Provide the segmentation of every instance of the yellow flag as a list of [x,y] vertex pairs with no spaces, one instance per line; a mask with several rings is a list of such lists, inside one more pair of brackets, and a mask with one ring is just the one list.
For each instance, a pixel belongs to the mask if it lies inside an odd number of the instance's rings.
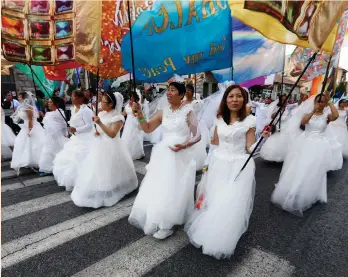
[[338,21],[344,11],[348,6],[348,1],[333,1],[329,0],[315,1],[289,1],[285,0],[277,1],[267,1],[229,0],[229,4],[232,16],[258,31],[268,38],[281,43],[297,45],[301,47],[317,50],[321,49],[327,52],[332,53],[335,42],[338,27]]

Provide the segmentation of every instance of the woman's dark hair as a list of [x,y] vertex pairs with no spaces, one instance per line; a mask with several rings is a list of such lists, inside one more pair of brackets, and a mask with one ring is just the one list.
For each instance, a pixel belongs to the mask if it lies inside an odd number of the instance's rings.
[[137,93],[131,93],[129,98],[132,99],[130,98],[134,98],[134,101],[138,103],[140,99]]
[[104,93],[103,96],[106,96],[108,103],[112,104],[112,109],[115,109],[117,102],[115,95],[112,92],[108,91]]
[[184,96],[186,92],[186,89],[184,84],[182,83],[176,82],[172,82],[168,85],[170,86],[174,86],[178,91],[180,96]]
[[63,99],[59,97],[55,96],[54,95],[51,99],[54,104],[58,110],[59,109],[65,110],[65,104]]
[[29,96],[28,95],[26,92],[22,92],[17,95],[21,96],[24,100],[25,99]]
[[325,95],[320,93],[321,94],[318,94],[315,98],[315,103],[318,99],[322,100],[321,99],[325,98]]
[[227,105],[227,98],[229,94],[232,90],[237,88],[241,91],[243,98],[243,103],[241,108],[238,112],[239,121],[243,121],[246,118],[247,114],[246,106],[248,97],[246,92],[241,86],[237,85],[231,85],[231,86],[227,88],[224,94],[222,99],[217,113],[217,117],[222,117],[226,124],[230,124],[230,110]]
[[347,100],[345,99],[341,99],[338,101],[338,105],[339,105],[343,102],[345,102],[346,104]]
[[279,107],[283,105],[283,104],[282,100],[284,96],[285,97],[284,101],[285,100],[287,96],[284,94],[280,94],[279,97],[279,101],[277,105]]
[[191,84],[187,84],[186,86],[186,90],[187,89],[191,90],[194,95],[194,86]]
[[88,103],[88,100],[85,96],[83,91],[79,90],[75,90],[71,93],[75,95],[75,97],[80,98],[84,99],[83,100],[83,103],[86,104]]

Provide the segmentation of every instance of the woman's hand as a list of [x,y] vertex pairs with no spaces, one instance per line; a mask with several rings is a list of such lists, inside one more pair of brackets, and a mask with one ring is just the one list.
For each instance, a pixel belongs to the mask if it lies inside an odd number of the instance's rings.
[[96,129],[94,134],[97,138],[97,136],[100,136],[100,134]]
[[204,165],[202,169],[202,174],[204,175],[208,170],[208,165]]
[[76,132],[76,128],[74,127],[70,127],[70,133],[74,133],[73,134]]
[[175,152],[178,152],[184,149],[186,149],[186,144],[175,144],[174,147],[169,146],[170,149]]
[[262,137],[267,138],[269,137],[271,133],[270,132],[266,130],[267,131],[263,131],[261,135]]
[[95,116],[92,118],[95,123],[99,125],[101,122],[99,117],[97,116]]

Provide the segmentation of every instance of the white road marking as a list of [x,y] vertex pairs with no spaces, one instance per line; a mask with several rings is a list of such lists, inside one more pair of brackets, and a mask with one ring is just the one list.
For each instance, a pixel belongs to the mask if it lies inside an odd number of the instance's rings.
[[40,177],[32,179],[21,181],[23,182],[17,182],[12,184],[6,185],[2,185],[1,188],[1,192],[5,192],[10,190],[14,190],[20,188],[31,186],[44,183],[47,182],[54,181],[54,177],[52,176],[46,176],[44,177]]

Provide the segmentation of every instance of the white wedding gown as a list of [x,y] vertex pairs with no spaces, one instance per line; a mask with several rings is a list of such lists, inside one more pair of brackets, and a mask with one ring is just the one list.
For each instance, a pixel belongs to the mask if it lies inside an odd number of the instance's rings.
[[189,106],[185,106],[173,112],[169,107],[163,108],[162,123],[162,128],[163,138],[160,143],[156,144],[152,151],[151,159],[146,168],[147,172],[143,180],[136,198],[128,221],[133,225],[142,229],[146,235],[153,235],[157,230],[169,230],[175,225],[181,225],[185,223],[194,206],[194,192],[196,169],[196,165],[192,154],[191,147],[177,152],[172,151],[169,147],[179,143],[184,143],[190,138],[191,134],[187,121],[187,115],[193,108]]
[[47,112],[43,120],[45,137],[42,151],[40,156],[39,165],[39,171],[43,173],[51,173],[53,166],[53,161],[58,153],[63,149],[65,143],[70,140],[67,137],[68,132],[66,123],[62,115],[64,115],[64,111],[60,109],[60,114],[58,110],[54,110],[56,111]]
[[[87,156],[81,163],[79,167],[75,185],[71,195],[72,199],[76,206],[98,208],[104,206],[108,207],[114,205],[126,195],[134,190],[138,187],[138,182],[137,177],[132,159],[128,151],[124,146],[119,133],[113,138],[105,134],[101,128],[97,125],[97,129],[100,135],[95,138]],[[100,120],[107,126],[119,121],[124,122],[124,117],[119,113],[114,110],[110,112],[103,111],[99,113]]]
[[9,148],[14,146],[16,136],[15,135],[11,128],[5,123],[5,114],[1,106],[1,124],[2,122],[1,129],[1,156],[4,158],[11,158],[12,156],[12,150]]
[[127,114],[127,118],[125,124],[123,133],[121,138],[125,146],[128,150],[131,155],[132,159],[135,160],[139,159],[145,156],[143,145],[143,139],[144,133],[139,125],[138,120],[133,114],[132,109],[128,103],[125,108],[125,110]]
[[[287,107],[281,117],[280,126],[279,130],[279,121],[276,127],[277,129],[275,133],[268,137],[262,146],[260,151],[260,155],[262,159],[269,161],[280,162],[284,161],[286,155],[288,151],[290,140],[290,135],[287,124],[292,112]],[[279,114],[274,122],[275,124],[279,119]],[[277,112],[278,107],[277,108],[272,112]]]
[[339,118],[338,119],[334,121],[329,123],[328,128],[327,128],[330,133],[334,135],[337,141],[341,144],[342,148],[342,153],[344,158],[348,158],[348,130],[346,122],[346,119],[348,115],[348,110],[338,110],[339,114]]
[[325,113],[322,115],[313,115],[309,122],[305,125],[305,130],[294,142],[291,149],[285,159],[280,176],[279,181],[271,197],[271,202],[285,210],[296,215],[300,215],[318,201],[323,203],[327,203],[327,171],[332,170],[334,156],[336,151],[325,134],[327,126],[327,114]]
[[25,122],[22,124],[20,124],[21,130],[17,136],[15,140],[14,148],[12,156],[11,167],[19,173],[19,169],[22,167],[27,167],[36,168],[39,166],[39,162],[44,142],[44,130],[40,124],[37,120],[37,112],[34,107],[30,107],[33,109],[33,117],[32,121],[34,126],[30,132],[31,136],[28,136],[29,130],[29,122],[28,117],[27,110],[18,110],[18,116]]
[[255,164],[252,158],[246,167],[241,173],[237,179],[236,178],[249,155],[246,151],[246,134],[250,128],[256,128],[255,116],[249,115],[241,122],[236,122],[231,125],[227,125],[223,119],[216,119],[216,125],[219,138],[219,145],[213,152],[207,173],[203,177],[199,186],[198,191],[203,191],[203,203],[200,209],[195,211],[186,225],[185,229],[192,244],[203,249],[203,253],[214,257],[218,259],[231,257],[242,234],[247,230],[250,216],[252,212],[253,206],[255,183],[254,177],[255,173]]
[[53,174],[59,186],[65,186],[67,191],[71,191],[73,188],[77,174],[78,169],[81,165],[81,163],[85,158],[89,152],[93,142],[94,135],[92,118],[94,114],[86,105],[82,105],[76,113],[74,108],[72,110],[72,115],[70,121],[70,126],[77,129],[76,133],[70,137],[69,141],[65,144],[63,149],[56,156],[53,163]]

